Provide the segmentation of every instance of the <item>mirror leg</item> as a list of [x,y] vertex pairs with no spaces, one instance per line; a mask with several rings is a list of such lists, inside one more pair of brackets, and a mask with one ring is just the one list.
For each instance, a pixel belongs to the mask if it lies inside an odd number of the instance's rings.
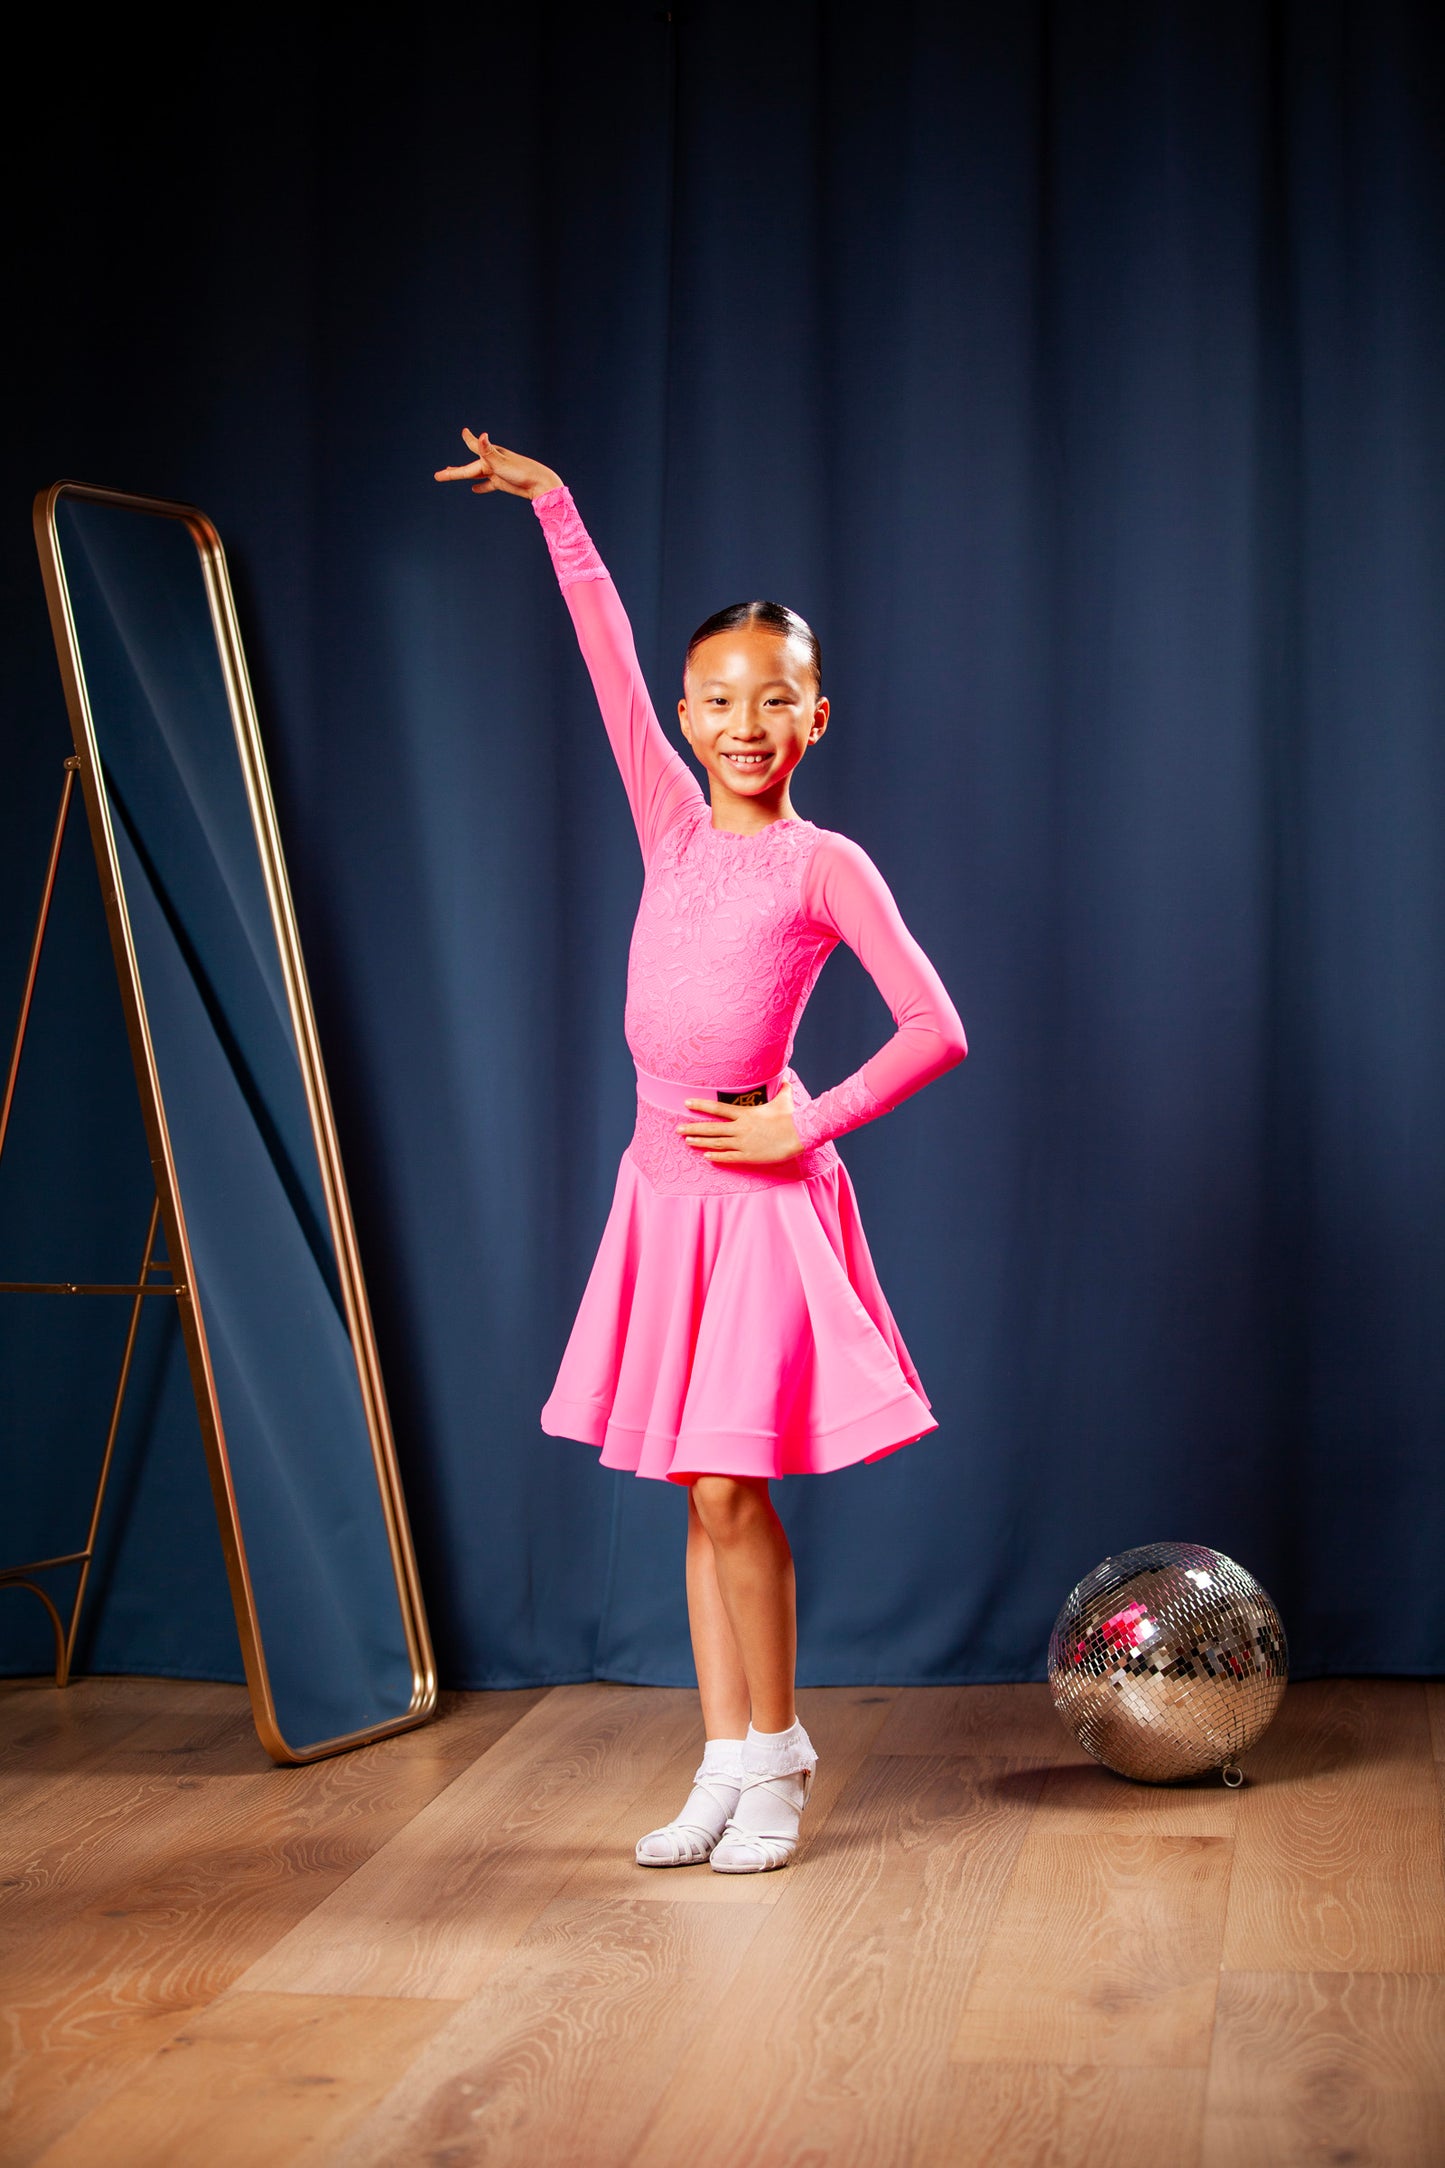
[[72,754],[64,762],[64,779],[27,970],[3,1098],[0,1102],[0,1154],[3,1150],[14,1100],[17,1080],[59,866],[76,775],[79,765],[78,757]]
[[110,1419],[67,1632],[64,1639],[63,1662],[57,1668],[57,1686],[64,1686],[69,1680],[83,1604],[94,1555],[96,1540],[127,1390],[147,1281],[151,1272],[161,1204],[157,1195],[153,1200],[141,1264],[111,1410]]
[[69,1671],[69,1656],[65,1629],[56,1606],[46,1591],[33,1581],[20,1577],[12,1572],[0,1577],[0,1586],[27,1590],[40,1600],[49,1615],[54,1635],[56,1652],[56,1687],[62,1687],[68,1683]]

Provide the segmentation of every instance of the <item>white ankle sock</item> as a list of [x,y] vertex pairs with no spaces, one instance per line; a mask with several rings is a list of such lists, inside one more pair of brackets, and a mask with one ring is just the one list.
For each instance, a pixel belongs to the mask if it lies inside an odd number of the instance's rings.
[[750,1725],[743,1752],[743,1773],[738,1804],[711,1856],[711,1865],[719,1872],[766,1872],[786,1864],[797,1843],[801,1813],[809,1793],[818,1757],[802,1724],[796,1721],[785,1732],[762,1734]]
[[810,1771],[816,1766],[817,1754],[801,1721],[796,1719],[786,1730],[774,1733],[760,1732],[751,1723],[744,1741],[742,1766],[745,1773],[772,1776]]
[[694,1777],[693,1787],[680,1813],[668,1824],[643,1836],[636,1845],[635,1856],[640,1865],[658,1867],[703,1863],[707,1860],[738,1804],[742,1781],[744,1741],[735,1739],[709,1739],[705,1744],[703,1759]]

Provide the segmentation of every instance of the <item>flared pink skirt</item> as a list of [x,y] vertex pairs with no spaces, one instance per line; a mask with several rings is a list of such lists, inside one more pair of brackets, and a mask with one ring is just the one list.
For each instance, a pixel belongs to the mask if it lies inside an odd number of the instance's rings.
[[629,1154],[622,1155],[610,1214],[541,1425],[546,1432],[601,1448],[602,1465],[682,1483],[707,1472],[760,1478],[823,1472],[882,1457],[938,1428],[926,1394],[888,1307],[866,1242],[853,1185],[842,1160],[808,1179],[738,1194],[659,1194]]

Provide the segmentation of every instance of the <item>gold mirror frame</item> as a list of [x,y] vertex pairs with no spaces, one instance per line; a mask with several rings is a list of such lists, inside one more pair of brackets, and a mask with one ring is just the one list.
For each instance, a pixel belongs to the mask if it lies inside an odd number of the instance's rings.
[[[413,1727],[434,1714],[437,1696],[435,1665],[341,1159],[257,720],[223,548],[212,521],[190,506],[62,480],[36,496],[35,535],[135,1070],[189,1368],[205,1449],[256,1728],[265,1750],[279,1763],[306,1762]],[[288,1000],[367,1428],[413,1682],[410,1708],[380,1724],[298,1748],[288,1743],[280,1730],[261,1633],[187,1230],[103,775],[56,521],[56,506],[67,497],[170,519],[186,527],[198,554]]]

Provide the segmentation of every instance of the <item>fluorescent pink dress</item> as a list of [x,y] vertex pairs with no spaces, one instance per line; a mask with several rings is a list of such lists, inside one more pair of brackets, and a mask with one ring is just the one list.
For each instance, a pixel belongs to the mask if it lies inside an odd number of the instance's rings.
[[[955,1008],[866,852],[842,835],[793,818],[747,836],[716,830],[699,782],[663,733],[645,688],[624,608],[565,487],[534,499],[627,792],[642,849],[645,884],[630,949],[625,1031],[640,1077],[635,1133],[621,1159],[611,1209],[553,1389],[540,1416],[544,1431],[600,1447],[602,1464],[683,1483],[704,1472],[760,1477],[823,1472],[883,1456],[937,1428],[926,1394],[879,1286],[849,1175],[830,1139],[880,1115],[965,1056],[966,1042]],[[855,950],[890,1006],[898,1031],[854,1076],[813,1100],[789,1064],[797,1023],[825,960],[840,939]],[[743,1089],[782,1071],[789,1077],[803,1153],[774,1167],[730,1169],[710,1161],[675,1133],[686,1116],[655,1102],[662,1079],[682,1098]]]

